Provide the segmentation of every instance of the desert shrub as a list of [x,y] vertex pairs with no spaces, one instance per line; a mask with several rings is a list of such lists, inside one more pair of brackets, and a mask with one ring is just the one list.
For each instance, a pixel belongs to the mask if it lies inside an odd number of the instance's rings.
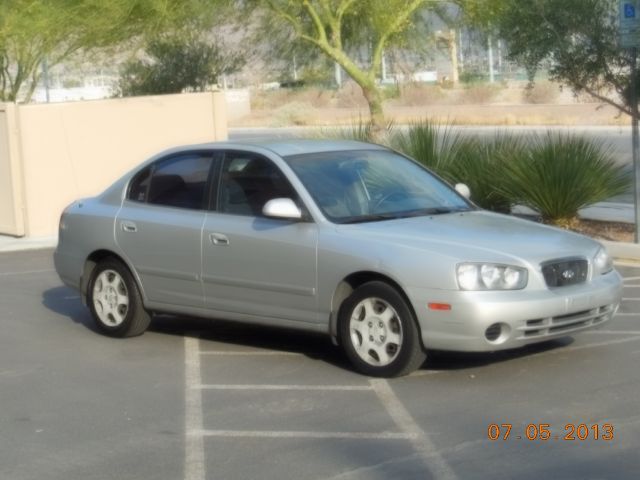
[[533,104],[545,104],[554,103],[558,98],[560,93],[558,85],[548,82],[539,82],[534,84],[533,84],[526,87],[523,93],[523,100],[528,103]]
[[272,126],[278,126],[297,125],[299,126],[308,124],[310,116],[312,116],[315,109],[310,104],[301,102],[290,102],[274,110],[271,119]]
[[451,125],[437,123],[429,120],[423,120],[409,124],[405,129],[398,129],[392,133],[389,143],[391,147],[418,161],[422,164],[440,174],[444,174],[449,165],[454,162],[455,157],[463,146],[464,141],[458,132],[454,131]]
[[463,104],[483,104],[490,103],[498,94],[501,88],[499,85],[493,84],[475,84],[465,88],[459,92],[459,101]]
[[336,106],[346,108],[361,107],[366,108],[368,104],[362,92],[362,88],[352,81],[346,81],[342,87],[338,90],[335,93]]
[[624,193],[630,188],[631,180],[624,167],[615,163],[612,148],[609,144],[574,135],[549,133],[530,137],[524,155],[517,156],[502,165],[506,177],[502,190],[505,196],[538,212],[544,221],[560,226],[569,227],[576,223],[579,209]]
[[410,125],[406,130],[395,130],[390,143],[392,147],[413,158],[434,171],[452,184],[461,182],[469,185],[472,195],[472,200],[483,208],[501,212],[509,212],[512,199],[506,195],[503,185],[505,178],[501,171],[503,163],[511,161],[513,157],[520,155],[524,147],[522,141],[515,136],[499,133],[491,141],[465,135],[453,129],[452,125],[435,123],[425,120]]
[[399,97],[392,101],[393,104],[399,106],[418,106],[442,103],[449,98],[444,90],[439,85],[428,85],[417,83],[409,83],[399,86],[400,92]]
[[503,213],[509,213],[514,200],[506,188],[507,177],[503,173],[506,164],[513,162],[525,154],[526,146],[522,138],[514,135],[498,131],[495,136],[489,140],[475,137],[465,138],[457,151],[455,159],[450,163],[442,175],[453,184],[460,182],[468,185],[471,191],[473,201],[482,208]]

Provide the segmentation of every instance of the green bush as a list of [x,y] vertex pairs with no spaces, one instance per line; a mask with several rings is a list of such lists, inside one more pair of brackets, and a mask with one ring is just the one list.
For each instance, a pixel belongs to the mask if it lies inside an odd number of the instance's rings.
[[503,213],[509,213],[513,200],[506,192],[506,184],[508,180],[503,173],[505,164],[515,161],[524,154],[525,146],[522,138],[506,133],[499,132],[490,140],[475,138],[467,138],[459,149],[453,162],[447,166],[447,171],[443,173],[444,177],[454,184],[459,182],[464,183],[470,188],[473,201],[482,208]]
[[406,130],[396,129],[391,136],[390,143],[391,147],[413,158],[429,168],[452,184],[461,182],[468,185],[472,194],[472,200],[483,208],[501,212],[509,212],[511,200],[504,195],[502,183],[505,177],[500,172],[502,163],[512,157],[520,154],[523,142],[516,137],[505,134],[499,134],[490,141],[485,141],[475,137],[465,135],[454,130],[451,125],[433,123],[427,120],[408,125]]
[[444,125],[426,120],[422,120],[411,124],[403,129],[398,128],[390,134],[389,145],[393,148],[416,160],[427,167],[442,175],[453,162],[459,151],[464,145],[464,139],[448,125]]
[[503,164],[505,179],[502,193],[514,202],[531,208],[539,213],[545,222],[564,227],[575,226],[579,209],[624,193],[630,188],[631,180],[623,166],[614,164],[612,147],[604,143],[573,135],[548,133],[530,137],[525,153]]

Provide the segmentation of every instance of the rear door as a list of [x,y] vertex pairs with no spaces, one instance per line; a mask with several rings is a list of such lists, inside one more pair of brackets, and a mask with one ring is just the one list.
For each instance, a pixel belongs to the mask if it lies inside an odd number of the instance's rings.
[[126,199],[116,221],[116,241],[138,273],[147,299],[157,305],[203,307],[204,299],[200,278],[201,268],[201,238],[210,192],[210,179],[214,163],[212,151],[199,151],[175,154],[162,159],[144,169],[131,182]]
[[215,211],[208,212],[203,231],[203,283],[206,307],[218,313],[231,312],[248,315],[276,323],[280,320],[317,322],[317,308],[316,257],[318,233],[317,225],[310,221],[295,221],[267,218],[261,213],[264,205],[269,199],[287,197],[299,201],[296,193],[284,175],[271,160],[254,153],[227,151],[221,171]]

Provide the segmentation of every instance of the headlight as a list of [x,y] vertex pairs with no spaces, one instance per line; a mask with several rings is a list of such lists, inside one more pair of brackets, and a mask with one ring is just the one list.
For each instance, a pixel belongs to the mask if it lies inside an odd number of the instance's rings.
[[610,272],[613,268],[613,263],[612,259],[608,254],[604,248],[605,247],[600,247],[598,251],[593,260],[594,270],[594,274],[605,274]]
[[527,284],[528,277],[527,270],[523,268],[512,266],[496,264],[465,263],[457,265],[456,271],[459,288],[463,290],[514,290],[523,289]]

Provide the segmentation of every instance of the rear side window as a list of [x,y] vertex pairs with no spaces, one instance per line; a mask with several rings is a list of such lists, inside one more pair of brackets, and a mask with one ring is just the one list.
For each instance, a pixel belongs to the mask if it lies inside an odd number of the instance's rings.
[[190,209],[204,209],[205,205],[208,181],[212,160],[211,154],[201,153],[192,153],[170,157],[160,161],[145,169],[135,176],[131,184],[128,199],[151,204]]

